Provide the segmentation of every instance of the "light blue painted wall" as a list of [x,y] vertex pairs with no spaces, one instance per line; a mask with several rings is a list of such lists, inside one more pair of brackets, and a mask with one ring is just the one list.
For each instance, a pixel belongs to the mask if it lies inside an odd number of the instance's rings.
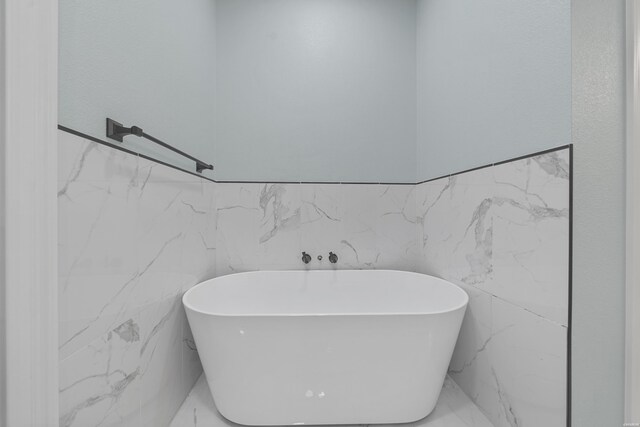
[[217,141],[219,165],[218,178],[239,180],[266,180],[415,182],[416,28],[416,0],[217,0]]
[[[106,115],[140,127],[216,165],[217,180],[408,181],[424,179],[568,143],[570,132],[570,40],[568,0],[553,2],[519,0],[514,2],[458,0],[418,0],[400,0],[218,0],[218,19],[214,0],[191,0],[177,5],[169,0],[60,0],[60,124],[103,139]],[[133,136],[122,145],[189,168],[193,164]]]
[[[105,116],[142,127],[149,133],[215,165],[216,172],[207,174],[221,180],[406,181],[415,181],[416,0],[194,0],[179,2],[166,0],[60,0],[60,124],[105,140]],[[190,169],[194,164],[140,139],[127,137],[123,146]]]
[[545,1],[535,0],[419,0],[417,15],[418,24],[417,59],[418,74],[417,125],[417,173],[419,181],[566,144],[571,141],[571,45],[570,0]]
[[[138,124],[147,132],[207,161],[216,162],[214,150],[215,126],[215,2],[211,0],[193,0],[177,2],[173,0],[60,0],[59,21],[60,52],[59,59],[59,123],[98,138],[105,140],[105,117],[109,116],[127,125]],[[192,163],[136,137],[127,137],[123,146],[194,170]]]

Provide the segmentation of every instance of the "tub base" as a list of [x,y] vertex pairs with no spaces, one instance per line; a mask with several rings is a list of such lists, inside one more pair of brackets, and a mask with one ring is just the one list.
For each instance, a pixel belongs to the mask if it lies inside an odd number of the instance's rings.
[[435,407],[443,382],[463,313],[463,310],[440,314],[400,316],[312,316],[293,319],[282,317],[234,317],[218,318],[204,315],[201,319],[190,321],[196,337],[208,336],[208,340],[198,340],[201,357],[209,386],[219,411],[229,420],[244,425],[263,425],[383,424],[412,422],[426,417]]
[[[421,422],[421,427],[449,427],[455,425],[472,425],[476,427],[494,427],[489,421],[451,378],[446,377],[436,407],[430,416]],[[197,424],[212,427],[233,427],[235,424],[225,418],[217,411],[204,375],[202,375],[172,421],[169,427],[182,427],[194,424],[194,415],[197,420]]]

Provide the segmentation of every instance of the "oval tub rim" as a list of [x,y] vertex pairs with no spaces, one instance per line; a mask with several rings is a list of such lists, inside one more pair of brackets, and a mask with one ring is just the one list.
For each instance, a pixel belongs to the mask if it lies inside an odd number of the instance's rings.
[[[209,316],[232,318],[248,317],[252,318],[303,317],[322,317],[355,316],[359,317],[370,316],[417,316],[434,315],[451,313],[467,307],[470,298],[468,294],[462,287],[444,279],[434,276],[426,274],[400,270],[383,269],[375,270],[371,269],[367,270],[350,269],[338,270],[311,270],[257,270],[227,274],[208,279],[193,286],[184,293],[181,299],[184,307],[194,312]],[[417,276],[424,276],[444,283],[463,295],[463,303],[448,309],[436,311],[422,312],[414,312],[410,311],[402,312],[367,312],[355,313],[351,312],[329,313],[262,313],[258,314],[244,313],[215,313],[211,311],[205,311],[195,308],[187,302],[187,298],[191,292],[200,287],[208,284],[217,279],[230,276],[249,276],[264,273],[328,272],[332,271],[341,272],[361,272],[368,271],[398,273]]]

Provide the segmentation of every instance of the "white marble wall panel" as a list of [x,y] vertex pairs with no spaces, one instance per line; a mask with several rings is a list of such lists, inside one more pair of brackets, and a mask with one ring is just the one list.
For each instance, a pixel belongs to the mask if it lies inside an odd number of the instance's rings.
[[470,301],[450,367],[450,375],[497,426],[566,426],[566,374],[569,272],[569,150],[565,149],[461,174],[418,185],[416,192],[421,256],[417,266],[419,271],[447,279],[462,286],[469,293]]
[[[218,183],[217,188],[217,271],[219,275],[238,271],[288,269],[365,268],[411,270],[415,268],[417,246],[414,185],[343,184],[261,184]],[[301,262],[301,251],[305,251],[313,256],[311,264],[305,265]],[[336,265],[329,264],[328,255],[331,250],[340,258]],[[322,262],[317,259],[318,255],[324,256]]]
[[[59,154],[60,264],[60,426],[166,425],[202,371],[198,355],[179,297],[186,289],[207,278],[240,271],[290,269],[393,269],[423,272],[445,278],[464,287],[471,299],[450,367],[451,376],[497,426],[564,425],[568,288],[569,166],[568,149],[453,176],[420,185],[213,183],[61,131]],[[314,256],[310,265],[301,263],[302,250]],[[328,261],[329,250],[339,254],[336,266]]]
[[59,160],[60,330],[60,426],[106,426],[110,425],[155,426],[167,425],[201,373],[201,367],[181,302],[181,294],[191,286],[215,275],[216,232],[215,184],[202,179],[64,132],[59,132]]

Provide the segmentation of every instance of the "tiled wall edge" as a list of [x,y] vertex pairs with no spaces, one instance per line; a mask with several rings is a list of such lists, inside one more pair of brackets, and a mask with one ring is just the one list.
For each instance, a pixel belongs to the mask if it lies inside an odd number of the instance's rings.
[[[572,153],[573,143],[564,145],[536,152],[488,164],[457,172],[417,182],[416,185],[432,182],[442,179],[459,175],[483,169],[496,166],[539,156],[557,151],[561,151],[566,149],[570,149],[570,160],[572,163]],[[570,163],[570,169],[573,167]]]
[[64,126],[59,124],[58,129],[76,136],[108,147],[138,157],[148,160],[153,162],[197,177],[210,182],[216,182],[216,181],[208,177],[198,173],[189,171],[179,167],[143,154],[139,153],[91,136]]
[[566,388],[567,394],[567,427],[571,427],[572,423],[572,330],[573,281],[573,224],[574,202],[574,176],[573,172],[574,168],[574,147],[572,143],[566,146],[569,150],[569,235],[568,260],[569,264],[568,269],[568,290],[567,351],[567,380]]
[[369,182],[335,181],[252,181],[216,180],[195,172],[190,171],[146,155],[130,150],[109,142],[91,136],[59,124],[58,129],[65,132],[84,138],[93,142],[107,146],[114,149],[128,153],[191,175],[199,177],[207,181],[224,184],[304,184],[327,185],[334,185],[338,184],[349,185],[418,185],[457,175],[528,158],[537,156],[556,151],[558,151],[572,147],[572,144],[565,145],[525,155],[480,166],[474,168],[416,182],[377,182],[373,181]]

